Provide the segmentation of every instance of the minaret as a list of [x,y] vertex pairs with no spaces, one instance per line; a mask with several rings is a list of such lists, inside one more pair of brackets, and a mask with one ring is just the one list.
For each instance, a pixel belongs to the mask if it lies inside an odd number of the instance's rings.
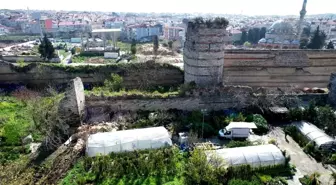
[[302,39],[301,38],[302,30],[301,30],[304,19],[307,12],[306,10],[307,0],[304,0],[303,4],[302,9],[300,12],[300,18],[298,28],[298,40]]

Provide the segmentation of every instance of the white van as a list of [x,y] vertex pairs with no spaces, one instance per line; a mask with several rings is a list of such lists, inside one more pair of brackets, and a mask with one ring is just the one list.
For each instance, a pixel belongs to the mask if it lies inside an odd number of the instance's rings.
[[244,122],[231,122],[226,128],[219,130],[219,137],[221,138],[228,139],[243,138],[241,139],[248,138],[250,135],[251,129],[255,129],[257,128],[255,124],[256,123]]

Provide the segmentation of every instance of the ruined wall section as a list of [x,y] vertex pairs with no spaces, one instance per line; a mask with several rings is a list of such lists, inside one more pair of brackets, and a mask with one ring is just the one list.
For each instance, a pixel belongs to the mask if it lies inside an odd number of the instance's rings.
[[73,66],[50,65],[46,65],[33,63],[23,67],[15,66],[12,64],[0,61],[0,84],[22,84],[41,87],[42,86],[66,84],[69,80],[80,77],[85,85],[103,84],[104,80],[110,78],[112,74],[118,74],[123,77],[125,88],[144,88],[154,86],[176,86],[183,83],[183,72],[177,67],[172,66],[168,64],[148,63],[120,64],[122,65],[91,66],[87,65],[73,67]]
[[225,28],[207,28],[206,25],[202,24],[196,27],[193,24],[189,23],[186,35],[186,40],[184,48],[184,74],[185,83],[194,82],[199,86],[209,86],[218,84],[222,82],[223,77],[224,55],[224,45],[228,38],[226,37],[227,33]]
[[110,97],[100,96],[86,96],[87,124],[88,123],[110,121],[111,117],[115,112],[132,111],[136,112],[140,110],[153,111],[166,111],[171,110],[194,111],[205,109],[212,111],[222,111],[228,109],[243,109],[255,105],[261,101],[263,105],[276,106],[287,106],[291,103],[296,107],[299,102],[304,103],[308,103],[314,100],[325,99],[328,94],[267,94],[269,95],[261,94],[249,87],[237,86],[225,86],[223,87],[216,87],[209,89],[206,88],[196,89],[189,92],[184,96],[179,96],[163,98],[154,98],[135,96]]

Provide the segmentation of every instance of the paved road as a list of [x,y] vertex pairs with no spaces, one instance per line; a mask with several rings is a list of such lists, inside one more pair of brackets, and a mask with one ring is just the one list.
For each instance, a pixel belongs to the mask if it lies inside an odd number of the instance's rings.
[[69,55],[62,60],[61,63],[66,65],[69,64],[70,64],[70,62],[72,55],[70,52]]
[[269,137],[276,139],[278,146],[281,150],[286,150],[287,152],[291,157],[291,163],[295,165],[297,169],[297,172],[293,180],[289,181],[289,185],[296,185],[301,183],[297,179],[300,178],[304,176],[305,175],[309,175],[315,172],[317,172],[321,174],[320,180],[322,184],[323,185],[333,185],[332,179],[331,176],[331,171],[323,167],[321,163],[316,162],[316,160],[304,153],[302,149],[291,137],[287,136],[288,142],[285,140],[285,136],[283,131],[281,128],[277,127],[270,132]]

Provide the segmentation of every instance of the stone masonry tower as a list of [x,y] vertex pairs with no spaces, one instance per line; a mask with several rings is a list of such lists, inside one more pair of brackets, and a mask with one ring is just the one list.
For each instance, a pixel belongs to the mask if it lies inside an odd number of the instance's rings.
[[222,83],[223,76],[224,54],[224,44],[228,39],[226,29],[228,22],[225,18],[219,18],[207,20],[203,20],[202,18],[196,18],[193,20],[188,22],[188,25],[186,35],[186,40],[184,48],[184,54],[183,58],[184,62],[184,73],[185,83],[195,82],[197,86],[205,87],[208,86],[213,86]]
[[307,12],[306,10],[307,0],[304,0],[303,4],[302,9],[300,12],[300,19],[299,21],[297,33],[298,37],[298,38],[296,39],[301,40],[302,31],[302,27],[304,20],[305,16]]

